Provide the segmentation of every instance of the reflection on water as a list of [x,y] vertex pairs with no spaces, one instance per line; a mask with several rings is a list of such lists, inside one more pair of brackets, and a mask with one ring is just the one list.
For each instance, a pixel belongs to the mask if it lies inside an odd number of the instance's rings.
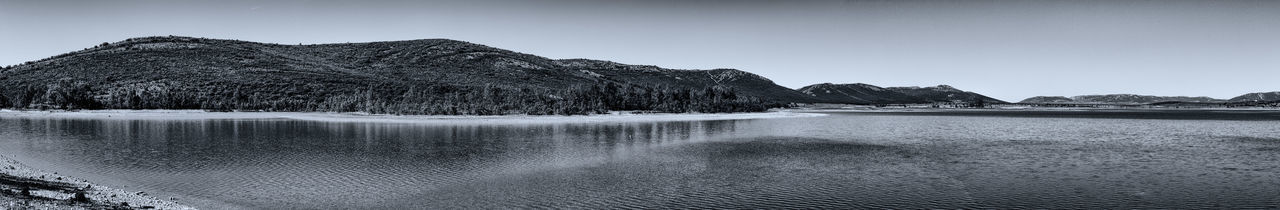
[[389,198],[407,197],[440,187],[498,176],[586,166],[629,157],[631,153],[668,146],[706,141],[733,135],[735,121],[589,124],[519,125],[459,125],[453,126],[369,123],[339,123],[285,120],[97,120],[75,119],[4,119],[4,151],[72,165],[67,167],[123,179],[147,189],[175,192],[248,206],[267,207],[279,205],[299,207],[348,207],[378,204]]
[[980,208],[1003,207],[1046,208],[1275,208],[1280,190],[1280,154],[1280,123],[1254,118],[1230,120],[1242,115],[1208,115],[1197,117],[1183,113],[1172,119],[1034,115],[1010,117],[1005,113],[995,115],[835,113],[828,117],[721,121],[511,125],[435,125],[372,123],[339,123],[290,120],[137,120],[0,118],[0,152],[17,155],[34,165],[133,189],[171,195],[198,206],[212,207],[229,204],[252,208],[646,208]]

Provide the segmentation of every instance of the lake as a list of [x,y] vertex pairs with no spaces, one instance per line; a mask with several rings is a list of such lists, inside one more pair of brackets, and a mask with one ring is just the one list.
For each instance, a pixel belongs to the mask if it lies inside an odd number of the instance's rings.
[[461,125],[313,121],[282,119],[148,120],[23,118],[0,117],[0,151],[32,166],[128,190],[140,191],[202,208],[402,208],[425,209],[458,208],[998,208],[1280,208],[1280,111],[956,111],[952,112],[833,112],[821,117],[663,122],[575,123],[498,125],[471,124]]

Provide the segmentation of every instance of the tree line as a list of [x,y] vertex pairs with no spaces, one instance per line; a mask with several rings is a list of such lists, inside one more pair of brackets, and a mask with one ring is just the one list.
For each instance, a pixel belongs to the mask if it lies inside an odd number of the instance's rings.
[[0,107],[16,109],[200,109],[216,111],[290,111],[313,112],[363,112],[377,114],[422,115],[502,115],[506,114],[559,115],[600,114],[613,110],[627,110],[674,113],[698,112],[703,113],[756,112],[787,105],[783,103],[763,101],[753,97],[738,95],[735,90],[718,86],[698,89],[667,87],[651,87],[628,84],[602,83],[579,85],[561,89],[525,88],[514,88],[491,85],[475,86],[435,85],[401,85],[381,84],[347,90],[313,92],[286,90],[259,91],[255,88],[237,86],[229,88],[204,88],[155,82],[99,87],[80,81],[62,80],[51,84],[37,85],[13,85],[0,87]]

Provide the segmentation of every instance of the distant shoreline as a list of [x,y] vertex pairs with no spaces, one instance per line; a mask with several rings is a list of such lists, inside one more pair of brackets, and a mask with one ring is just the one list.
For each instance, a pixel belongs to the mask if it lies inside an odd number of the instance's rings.
[[920,105],[901,107],[880,107],[865,105],[846,105],[842,106],[827,104],[787,109],[783,110],[803,112],[915,112],[963,111],[1108,111],[1120,111],[1124,110],[1139,111],[1198,111],[1255,111],[1280,110],[1280,107],[1168,107],[1049,107],[1027,106],[1018,106],[1002,105],[985,108],[971,108],[929,107],[924,105]]
[[790,110],[795,112],[814,113],[847,112],[962,112],[980,112],[984,111],[991,112],[1008,112],[1031,111],[1127,111],[1280,111],[1280,108],[1037,108],[1015,109],[978,109],[960,108],[956,109],[936,108],[891,108],[889,109],[796,109]]
[[1259,121],[1275,121],[1280,120],[1280,109],[1272,108],[1199,108],[1195,109],[1185,108],[1037,108],[1015,109],[957,109],[935,108],[896,108],[892,109],[826,109],[796,110],[801,112],[833,114],[890,115],[913,116],[947,116],[970,117],[1026,117],[1049,118],[1084,118],[1107,119],[1136,119],[1169,120],[1236,120]]
[[50,111],[0,110],[0,117],[21,117],[79,119],[166,120],[203,120],[226,119],[286,119],[328,122],[366,122],[389,123],[446,124],[525,124],[637,122],[728,120],[755,119],[826,116],[826,114],[793,112],[788,110],[748,113],[651,113],[637,114],[621,112],[614,112],[607,114],[565,116],[553,115],[503,115],[481,116],[455,115],[398,115],[354,113],[296,112],[210,112],[202,110],[93,110],[71,111]]

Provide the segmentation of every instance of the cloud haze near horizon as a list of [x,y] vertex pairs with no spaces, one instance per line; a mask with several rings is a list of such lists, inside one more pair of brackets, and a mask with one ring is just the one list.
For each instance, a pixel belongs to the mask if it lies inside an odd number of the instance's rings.
[[279,43],[336,43],[441,38],[461,40],[553,58],[588,58],[683,69],[735,68],[759,74],[791,89],[817,83],[865,83],[883,86],[927,86],[946,84],[1011,102],[1038,95],[1063,96],[1119,93],[1202,96],[1228,98],[1249,92],[1280,91],[1275,79],[1280,78],[1280,1],[703,1],[600,1],[578,0],[552,1],[202,1],[187,0],[65,1],[0,1],[0,65],[12,65],[132,37],[174,35]]

